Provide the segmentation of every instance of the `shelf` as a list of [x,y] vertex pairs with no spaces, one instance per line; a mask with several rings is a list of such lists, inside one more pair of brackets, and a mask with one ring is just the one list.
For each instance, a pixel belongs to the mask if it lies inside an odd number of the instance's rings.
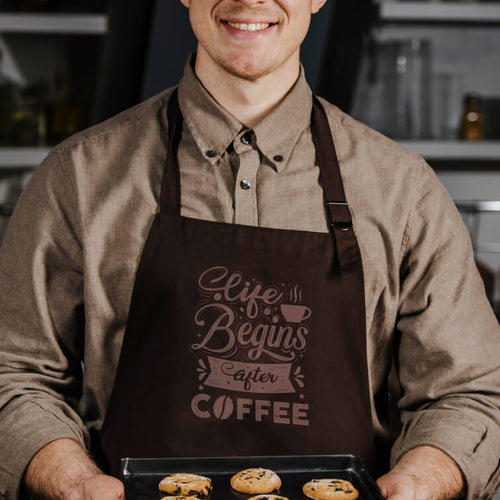
[[0,148],[0,170],[11,170],[31,168],[37,167],[45,158],[49,152],[51,148],[35,147],[22,147],[18,148]]
[[498,243],[482,243],[484,244],[477,245],[475,248],[475,252],[478,253],[485,254],[483,253],[488,253],[495,254],[500,253],[500,244]]
[[472,3],[468,4],[458,3],[424,2],[405,2],[383,1],[380,5],[380,16],[382,20],[387,21],[412,22],[437,22],[482,23],[500,23],[500,3],[494,3],[484,4]]
[[398,141],[404,146],[413,151],[424,158],[432,160],[453,161],[500,161],[500,141],[458,142],[460,141]]
[[463,201],[457,200],[455,203],[458,209],[463,212],[475,213],[486,212],[500,212],[500,201],[496,200],[469,200]]
[[82,34],[102,35],[106,33],[108,28],[108,20],[106,15],[94,14],[38,14],[32,13],[14,14],[0,13],[0,33],[18,33],[41,34]]

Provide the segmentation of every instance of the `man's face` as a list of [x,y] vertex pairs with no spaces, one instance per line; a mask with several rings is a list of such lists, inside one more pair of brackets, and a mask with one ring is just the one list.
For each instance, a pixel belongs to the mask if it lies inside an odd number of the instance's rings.
[[299,61],[299,48],[308,31],[311,14],[317,12],[326,0],[180,0],[188,8],[192,27],[199,43],[198,57],[206,58],[232,75],[249,80],[255,80],[270,73],[291,60]]

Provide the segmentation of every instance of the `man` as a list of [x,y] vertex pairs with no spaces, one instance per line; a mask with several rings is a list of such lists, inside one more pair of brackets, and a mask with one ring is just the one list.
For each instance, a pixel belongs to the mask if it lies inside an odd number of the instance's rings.
[[[170,90],[105,123],[72,138],[56,148],[34,176],[18,205],[1,253],[2,345],[1,374],[2,496],[13,499],[22,488],[46,499],[124,499],[124,489],[117,476],[120,456],[176,456],[327,453],[356,453],[374,471],[386,468],[378,483],[386,499],[491,498],[499,481],[499,328],[485,297],[466,232],[451,201],[423,161],[324,102],[312,99],[299,64],[299,50],[311,17],[327,0],[183,0],[200,45],[177,91]],[[382,438],[390,438],[388,410],[396,398],[399,409],[399,436],[392,447],[391,470],[387,472]],[[389,374],[397,383],[387,402]],[[102,469],[89,457],[85,447],[91,448]]]

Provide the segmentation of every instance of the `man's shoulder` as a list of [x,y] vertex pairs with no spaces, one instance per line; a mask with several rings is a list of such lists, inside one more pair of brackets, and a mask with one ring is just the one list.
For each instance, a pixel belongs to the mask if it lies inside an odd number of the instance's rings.
[[405,221],[416,200],[430,191],[441,190],[436,174],[424,159],[400,144],[353,118],[325,100],[321,100],[327,115],[339,163],[346,194],[350,199],[358,220],[363,219],[363,215],[395,221],[396,220]]
[[348,151],[356,155],[366,167],[370,165],[378,169],[390,168],[396,175],[408,169],[420,169],[425,163],[422,158],[399,143],[365,124],[359,121],[324,99],[319,99],[326,112],[334,140],[344,154]]
[[169,88],[132,107],[127,109],[108,119],[81,131],[73,135],[54,147],[53,151],[59,153],[69,153],[83,147],[88,151],[94,147],[98,149],[106,143],[110,148],[117,143],[130,144],[130,140],[137,142],[143,134],[151,133],[151,129],[159,129],[164,123],[166,127],[166,106],[174,88]]

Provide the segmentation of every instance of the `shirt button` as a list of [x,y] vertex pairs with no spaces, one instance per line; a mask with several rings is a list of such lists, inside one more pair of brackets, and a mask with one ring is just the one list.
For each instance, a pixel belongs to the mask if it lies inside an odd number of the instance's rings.
[[243,180],[240,182],[240,186],[243,190],[247,190],[250,189],[251,185],[250,184],[247,180]]
[[251,134],[250,132],[246,132],[241,138],[241,142],[245,145],[249,145],[251,142]]
[[278,162],[282,162],[284,159],[285,158],[281,155],[275,155],[273,159],[274,159],[274,161]]
[[205,153],[207,157],[212,158],[214,158],[217,154],[217,153],[214,149],[210,149]]

